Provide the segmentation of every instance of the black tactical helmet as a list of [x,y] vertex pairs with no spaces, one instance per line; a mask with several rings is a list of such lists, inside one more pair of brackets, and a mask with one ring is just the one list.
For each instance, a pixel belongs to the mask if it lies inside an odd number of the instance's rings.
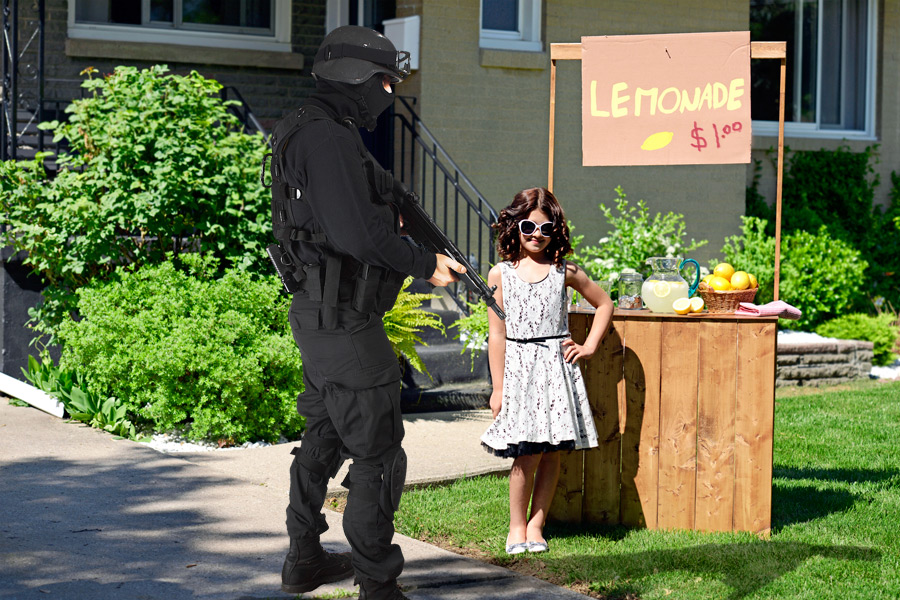
[[362,26],[342,26],[329,33],[324,39],[315,57],[312,72],[313,78],[345,83],[353,85],[363,83],[377,73],[383,73],[391,76],[394,83],[401,81],[409,74],[409,52],[397,51],[391,41],[377,31]]

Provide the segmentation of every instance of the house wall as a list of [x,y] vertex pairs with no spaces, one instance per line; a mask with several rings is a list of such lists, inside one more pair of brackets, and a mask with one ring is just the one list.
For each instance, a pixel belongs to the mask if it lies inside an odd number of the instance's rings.
[[[495,208],[505,207],[519,189],[547,184],[550,79],[548,43],[580,42],[581,36],[747,30],[749,7],[746,1],[689,0],[676,3],[658,0],[643,3],[639,10],[629,0],[567,0],[544,3],[543,27],[544,53],[528,53],[478,49],[479,0],[422,0],[422,62],[420,112],[423,120]],[[601,202],[611,205],[615,186],[622,185],[630,200],[644,199],[652,211],[684,213],[688,238],[707,239],[711,243],[692,254],[702,261],[718,254],[727,235],[737,234],[744,205],[747,165],[640,167],[581,167],[581,138],[580,61],[558,61],[554,190],[579,234],[586,234],[585,243],[595,241],[605,233],[597,205]]]

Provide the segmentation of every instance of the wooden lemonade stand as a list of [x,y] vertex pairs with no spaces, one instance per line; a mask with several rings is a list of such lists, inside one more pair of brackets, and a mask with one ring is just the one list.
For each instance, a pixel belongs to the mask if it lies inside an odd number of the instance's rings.
[[[563,453],[557,491],[549,514],[551,520],[573,523],[618,524],[656,529],[686,529],[708,531],[747,531],[766,535],[771,529],[773,440],[777,318],[705,313],[680,315],[616,309],[608,332],[596,354],[582,366],[599,442],[598,448]],[[751,58],[780,58],[781,70],[776,211],[775,300],[778,296],[785,74],[785,42],[750,43]],[[556,60],[581,60],[581,44],[551,44],[550,144],[548,188],[552,190],[555,111]],[[573,309],[568,320],[574,341],[583,342],[592,324],[593,311]]]

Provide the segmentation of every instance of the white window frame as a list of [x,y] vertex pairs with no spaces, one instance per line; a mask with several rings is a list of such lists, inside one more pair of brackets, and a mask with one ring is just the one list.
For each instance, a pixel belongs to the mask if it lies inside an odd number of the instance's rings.
[[518,51],[539,52],[543,51],[543,44],[541,38],[541,0],[518,0],[518,32],[500,30],[486,29],[482,27],[483,0],[479,0],[479,47],[488,49],[511,50]]
[[358,19],[364,14],[365,4],[365,0],[326,0],[326,35],[338,27],[349,25],[364,25],[360,22],[352,23],[349,22],[350,8],[350,2],[356,2]]
[[[839,139],[872,141],[876,139],[875,124],[877,84],[876,79],[877,58],[878,4],[875,0],[867,0],[867,10],[868,11],[866,57],[865,122],[864,129],[860,130],[829,128],[822,128],[818,122],[821,115],[822,47],[822,29],[823,12],[820,5],[823,0],[819,0],[818,21],[819,43],[817,43],[817,67],[816,80],[818,88],[816,98],[816,113],[817,123],[785,122],[785,136],[800,138],[819,139]],[[764,136],[778,136],[778,121],[768,121],[754,120],[752,124],[753,134]],[[787,56],[787,61],[797,61],[795,56]],[[798,81],[795,85],[800,86]]]
[[75,21],[76,0],[68,0],[68,38],[101,41],[132,42],[205,47],[282,52],[292,52],[290,37],[291,21],[291,0],[276,0],[272,16],[274,29],[273,35],[264,35],[220,32],[189,29],[177,29],[119,24],[79,23]]

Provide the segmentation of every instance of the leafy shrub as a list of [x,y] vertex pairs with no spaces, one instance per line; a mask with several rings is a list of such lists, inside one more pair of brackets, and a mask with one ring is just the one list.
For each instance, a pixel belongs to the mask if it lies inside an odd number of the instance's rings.
[[41,126],[54,132],[54,141],[66,140],[71,151],[58,157],[59,173],[53,178],[44,171],[42,160],[0,163],[0,213],[8,226],[3,242],[28,253],[27,263],[49,284],[42,306],[31,314],[39,333],[52,335],[57,327],[76,307],[75,290],[93,280],[109,278],[117,265],[159,263],[167,253],[187,247],[213,253],[232,265],[261,268],[270,226],[268,192],[259,183],[259,165],[267,146],[262,136],[242,134],[240,123],[218,96],[221,85],[194,72],[186,76],[166,75],[166,66],[155,66],[145,70],[122,66],[109,75],[95,79],[90,68],[82,85],[90,95],[71,104],[67,123],[52,122]]
[[688,245],[684,243],[685,227],[682,215],[670,212],[665,214],[657,213],[651,218],[649,210],[643,200],[638,201],[637,207],[629,205],[622,187],[616,187],[615,211],[601,203],[598,208],[610,226],[609,236],[600,239],[597,245],[580,247],[573,258],[595,280],[616,280],[622,270],[628,268],[642,273],[646,277],[651,273],[645,259],[655,256],[679,256],[686,255],[706,244],[706,240],[696,241],[692,239]]
[[[873,204],[875,190],[880,181],[872,166],[877,160],[877,146],[868,147],[856,154],[843,146],[835,150],[800,151],[792,152],[786,148],[782,209],[782,234],[800,230],[815,233],[823,225],[827,226],[831,235],[852,245],[869,265],[863,287],[864,293],[874,299],[881,297],[895,305],[900,305],[900,254],[896,250],[900,245],[900,178],[893,172],[889,206],[885,209]],[[747,189],[746,215],[763,218],[768,222],[767,233],[774,237],[775,210],[765,202],[759,191],[759,164],[757,160],[753,182]]]
[[90,392],[82,375],[75,371],[62,369],[54,366],[51,362],[42,362],[29,355],[28,369],[23,369],[24,376],[38,389],[58,399],[71,418],[111,433],[134,440],[137,439],[135,426],[127,417],[127,408],[113,396],[103,399],[95,393]]
[[[843,312],[859,298],[864,284],[864,274],[867,264],[860,256],[860,252],[843,240],[833,238],[824,225],[815,234],[800,230],[782,235],[779,298],[799,308],[803,313],[801,319],[793,321],[782,321],[783,326],[790,329],[800,329],[813,327]],[[750,217],[742,217],[742,235],[728,238],[723,248],[726,261],[756,275],[759,282],[759,289],[754,302],[761,305],[774,299],[774,269],[775,239],[766,234],[766,220]]]
[[489,329],[488,307],[484,302],[468,303],[469,314],[458,319],[450,326],[457,329],[456,337],[463,345],[462,354],[469,350],[471,359],[470,369],[474,370],[475,358],[487,348]]
[[444,326],[438,314],[423,310],[419,307],[423,301],[438,298],[433,294],[414,294],[406,291],[413,279],[408,276],[393,308],[386,312],[383,319],[385,331],[398,358],[403,356],[413,368],[424,373],[431,379],[431,376],[415,349],[415,343],[422,343],[419,334],[425,326],[444,332]]
[[827,226],[832,236],[847,241],[860,250],[865,250],[866,237],[872,232],[874,191],[879,182],[872,165],[878,147],[867,147],[861,152],[851,152],[848,147],[842,146],[834,150],[826,150],[787,152],[783,190],[782,217],[783,232],[800,230],[815,232],[823,225]]
[[844,315],[828,321],[818,326],[815,331],[820,335],[833,338],[871,341],[874,345],[873,365],[888,365],[893,363],[897,356],[893,351],[900,335],[896,316],[888,312],[884,312],[875,316],[859,313]]
[[279,295],[280,284],[275,277],[255,278],[237,269],[229,269],[221,279],[214,279],[220,264],[210,255],[184,255],[177,260],[136,268],[117,269],[114,282],[97,281],[78,289],[80,320],[65,320],[58,331],[64,347],[60,367],[84,372],[89,391],[103,397],[114,396],[120,399],[140,427],[161,431],[184,429],[190,439],[222,439],[237,443],[252,440],[276,441],[280,435],[295,437],[303,427],[303,419],[296,413],[295,398],[302,389],[302,368],[300,356],[288,327],[287,300]]

